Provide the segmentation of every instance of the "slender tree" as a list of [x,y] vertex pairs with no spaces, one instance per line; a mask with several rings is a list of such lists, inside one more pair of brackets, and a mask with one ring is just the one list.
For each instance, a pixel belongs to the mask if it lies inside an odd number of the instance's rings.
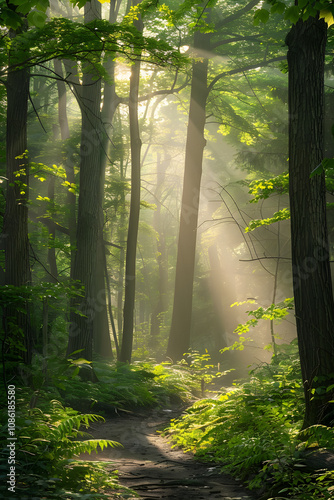
[[[207,99],[209,94],[214,88],[218,81],[225,77],[263,65],[267,65],[282,58],[269,58],[264,53],[264,59],[256,62],[249,62],[243,67],[225,71],[216,75],[208,83],[208,65],[210,54],[219,48],[237,42],[245,42],[249,40],[252,45],[255,40],[253,35],[232,35],[225,31],[227,27],[249,13],[254,6],[258,4],[260,0],[251,0],[243,6],[215,22],[216,31],[214,35],[211,30],[199,29],[194,36],[194,44],[195,58],[193,62],[191,92],[185,161],[185,168],[181,209],[175,284],[173,312],[167,354],[173,360],[180,359],[190,346],[190,344],[193,283],[198,213],[203,153],[205,145],[204,132]],[[208,15],[212,10],[202,7],[201,13]],[[217,40],[217,33],[222,34]]]
[[157,207],[154,214],[153,222],[153,226],[157,233],[157,253],[158,275],[158,295],[155,306],[152,311],[151,318],[150,333],[152,338],[152,342],[156,344],[158,335],[162,324],[162,313],[167,311],[168,305],[167,297],[168,281],[168,272],[167,251],[165,233],[163,228],[161,210],[163,199],[163,186],[165,181],[167,169],[171,161],[171,157],[165,152],[165,156],[162,160],[159,152],[157,155],[157,175],[156,188],[154,193],[154,197],[157,202]]
[[[63,66],[64,66],[69,77],[73,71],[72,66],[74,62],[55,59],[54,62],[54,69],[56,74],[59,79],[57,79],[58,105],[58,120],[60,131],[62,141],[67,141],[70,137],[70,131],[67,110],[67,90],[65,81],[63,81],[64,75]],[[76,195],[68,188],[66,196],[66,204],[68,211],[68,226],[70,246],[71,256],[71,272],[73,272],[74,266],[74,258],[75,254],[74,250],[76,243]],[[65,144],[65,152],[63,158],[63,162],[66,172],[66,178],[69,183],[75,184],[74,162],[72,161],[70,149]]]
[[208,58],[201,54],[209,49],[211,34],[198,31],[194,36],[194,50],[198,51],[192,65],[192,80],[188,123],[182,200],[176,269],[174,300],[172,321],[167,351],[167,356],[175,360],[180,359],[190,346],[190,336],[192,305],[192,298],[195,258],[199,200],[202,169],[203,152],[205,146],[204,131],[206,114],[205,110],[208,91],[207,81],[208,67]]
[[[101,144],[97,147],[101,149],[101,175],[100,179],[101,185],[101,210],[99,220],[99,236],[96,275],[96,285],[98,292],[98,303],[94,318],[94,348],[96,353],[107,358],[112,356],[109,326],[107,311],[106,286],[105,280],[109,280],[109,276],[105,276],[106,270],[105,262],[104,225],[104,217],[102,209],[102,201],[104,197],[105,174],[107,165],[110,158],[110,151],[112,132],[112,123],[115,112],[120,101],[116,93],[115,83],[115,61],[112,55],[106,55],[104,65],[106,71],[112,83],[104,82],[103,97],[103,104],[101,112],[101,124],[103,128],[103,132],[101,136]],[[109,21],[112,24],[116,22],[120,3],[115,1],[110,2]],[[113,318],[111,315],[110,322],[113,326]],[[108,309],[111,314],[111,307],[109,303]]]
[[[135,295],[136,271],[136,262],[137,242],[140,207],[140,176],[141,154],[141,141],[139,128],[138,111],[138,101],[140,74],[140,60],[136,60],[131,67],[129,98],[129,120],[130,132],[131,154],[131,192],[130,209],[126,253],[125,276],[125,293],[123,315],[123,332],[121,349],[120,354],[120,361],[127,362],[131,361],[133,338]],[[142,31],[143,25],[141,17],[133,22],[138,31]],[[136,53],[137,57],[141,54]],[[136,5],[137,1],[133,3]]]

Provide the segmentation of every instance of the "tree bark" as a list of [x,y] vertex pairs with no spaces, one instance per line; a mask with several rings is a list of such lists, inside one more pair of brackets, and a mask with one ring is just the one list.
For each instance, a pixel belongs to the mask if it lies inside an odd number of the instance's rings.
[[[6,144],[6,175],[7,179],[6,204],[2,237],[4,242],[5,254],[5,282],[9,285],[19,286],[31,284],[31,274],[29,258],[28,221],[28,205],[27,207],[29,184],[28,159],[24,155],[27,149],[27,107],[29,92],[29,71],[25,68],[15,71],[9,70],[6,84],[7,94],[7,121]],[[18,325],[23,331],[26,351],[23,356],[25,363],[30,364],[32,352],[32,342],[29,321],[29,314],[28,305],[26,305],[26,314],[10,309],[6,310],[5,315],[9,317],[14,315]],[[11,31],[11,37],[15,38],[15,33]]]
[[[125,258],[125,252],[124,245],[125,247],[126,234],[125,223],[126,219],[125,192],[123,187],[120,197],[120,217],[118,227],[118,240],[121,247],[119,255],[118,283],[117,288],[117,324],[119,336],[119,341],[121,344],[121,339],[123,328],[123,300],[124,280]],[[122,182],[125,182],[126,176],[126,167],[124,164],[124,146],[123,139],[120,146],[121,150],[120,163],[120,178]],[[121,135],[122,138],[122,132]]]
[[[105,264],[105,250],[103,234],[103,219],[102,202],[104,195],[105,172],[110,156],[110,151],[112,131],[112,121],[119,102],[116,93],[114,83],[110,84],[105,82],[103,96],[103,107],[101,113],[101,122],[102,130],[100,147],[101,151],[101,206],[99,236],[97,266],[96,281],[98,293],[98,307],[96,311],[94,322],[94,346],[96,353],[105,358],[112,358],[113,356],[111,344],[107,310],[106,290],[105,275],[106,271]],[[106,56],[104,67],[112,81],[114,81],[115,63],[112,57]],[[110,7],[109,23],[116,22],[117,12],[115,2],[111,2]],[[109,321],[113,321],[112,316]]]
[[[192,70],[192,79],[190,105],[185,158],[185,165],[178,245],[173,310],[172,320],[167,352],[167,356],[175,361],[181,359],[184,353],[189,349],[192,311],[192,299],[196,244],[199,202],[203,155],[205,144],[204,134],[206,101],[208,93],[207,81],[208,59],[204,57],[193,61]],[[194,48],[204,50],[209,46],[210,34],[196,32],[194,38]]]
[[[123,331],[120,358],[120,362],[131,362],[133,339],[134,314],[136,275],[136,260],[137,242],[140,207],[140,188],[141,184],[140,179],[141,143],[138,116],[138,100],[140,73],[140,61],[138,60],[131,66],[129,105],[129,119],[130,131],[131,153],[131,188],[130,211],[126,252],[125,283],[125,291],[123,315]],[[138,30],[142,30],[143,28],[140,18],[134,24]]]
[[162,227],[161,214],[161,209],[162,191],[165,180],[167,169],[171,159],[169,156],[161,161],[161,156],[158,152],[157,159],[157,182],[154,196],[157,201],[157,207],[154,213],[153,226],[158,235],[157,246],[158,281],[158,296],[157,301],[151,315],[151,324],[150,329],[151,341],[156,347],[159,341],[158,337],[162,323],[162,313],[166,311],[168,307],[167,302],[168,274],[167,252],[164,231]]
[[306,404],[304,427],[320,423],[329,424],[329,401],[333,399],[333,389],[326,393],[326,388],[333,384],[330,374],[334,373],[334,308],[329,258],[326,213],[326,198],[324,174],[310,177],[311,172],[323,161],[324,81],[324,61],[327,31],[326,23],[321,19],[310,18],[306,21],[299,20],[292,28],[287,37],[289,74],[289,172],[293,282],[295,302],[295,310],[300,357]]
[[[87,64],[83,69],[83,83],[80,102],[82,117],[82,125],[80,171],[80,188],[78,208],[77,240],[77,246],[74,264],[73,279],[81,282],[85,289],[84,297],[80,300],[72,300],[72,307],[70,315],[70,332],[67,353],[68,355],[77,350],[83,350],[76,355],[92,361],[93,349],[93,331],[94,319],[97,308],[97,293],[95,280],[98,246],[101,208],[101,125],[100,113],[101,95],[101,81],[98,75],[94,74],[94,69]],[[101,13],[101,5],[97,0],[93,0],[85,5],[85,23],[100,17]]]
[[[57,80],[58,102],[58,121],[61,134],[61,138],[64,142],[70,137],[70,133],[67,112],[67,103],[66,86],[65,82],[61,80]],[[76,238],[76,195],[68,190],[67,189],[66,201],[66,205],[68,209],[68,226],[70,243],[71,261],[71,278],[74,269],[74,265]],[[74,185],[75,182],[74,163],[71,158],[71,153],[65,144],[65,152],[63,160],[66,173],[67,181]],[[63,78],[63,73],[62,62],[56,58],[54,61],[54,68],[55,72],[59,77]],[[70,61],[64,61],[64,66],[70,74]]]

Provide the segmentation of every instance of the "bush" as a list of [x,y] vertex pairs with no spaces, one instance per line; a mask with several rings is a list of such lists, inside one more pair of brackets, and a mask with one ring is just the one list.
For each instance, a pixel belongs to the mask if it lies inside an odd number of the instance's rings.
[[302,386],[297,346],[294,341],[291,345],[280,346],[280,351],[269,364],[265,364],[251,371],[249,380],[234,384],[234,388],[216,398],[198,401],[190,408],[182,418],[172,421],[167,431],[175,443],[188,451],[193,451],[198,458],[221,464],[223,470],[228,472],[242,480],[251,488],[263,489],[279,495],[279,499],[294,498],[313,500],[317,498],[332,498],[334,479],[332,472],[323,471],[312,474],[302,467],[302,451],[310,446],[334,446],[334,434],[332,429],[317,426],[317,430],[310,428],[307,437],[300,430],[303,421],[304,397]]
[[[18,395],[15,422],[15,491],[10,492],[13,498],[28,499],[72,499],[77,498],[94,499],[111,498],[103,494],[105,490],[117,490],[116,475],[106,469],[106,463],[100,464],[81,461],[72,458],[86,452],[97,451],[98,447],[102,449],[107,446],[118,446],[118,443],[109,440],[81,439],[89,437],[81,428],[89,427],[89,423],[104,419],[98,415],[82,415],[70,408],[66,408],[58,401],[41,401],[41,407],[30,409],[26,394]],[[0,492],[3,498],[8,498],[9,451],[7,445],[8,427],[3,425],[1,433],[1,454],[3,458],[0,471],[1,477]],[[6,418],[6,413],[3,409],[2,417]]]

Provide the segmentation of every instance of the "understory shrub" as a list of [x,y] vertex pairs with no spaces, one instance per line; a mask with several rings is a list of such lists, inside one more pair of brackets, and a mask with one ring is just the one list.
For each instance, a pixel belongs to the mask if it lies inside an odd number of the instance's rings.
[[224,391],[217,397],[196,402],[180,419],[172,421],[166,432],[172,439],[174,443],[187,451],[193,451],[198,458],[219,463],[223,470],[242,480],[250,488],[262,493],[264,498],[274,494],[280,499],[290,498],[308,500],[334,498],[334,473],[326,470],[310,472],[302,461],[304,451],[334,446],[334,436],[333,429],[323,426],[316,426],[308,429],[308,433],[300,432],[303,420],[304,398],[296,341],[291,344],[282,346],[270,364],[264,364],[251,371],[248,380],[234,384],[232,389]]
[[60,399],[66,404],[82,411],[117,411],[117,409],[131,409],[158,406],[185,401],[192,397],[192,393],[199,387],[200,383],[192,374],[177,367],[173,368],[148,362],[137,362],[130,365],[124,363],[100,361],[94,361],[94,371],[98,379],[97,382],[84,381],[80,379],[78,371],[70,366],[56,360],[51,360],[49,373],[56,373],[59,362],[63,368],[48,388],[54,392],[54,397]]
[[[105,498],[111,498],[108,492],[113,491],[116,495],[120,488],[117,483],[117,475],[109,470],[106,462],[101,463],[78,460],[79,454],[95,451],[99,448],[119,446],[117,442],[100,439],[92,439],[82,428],[88,428],[91,422],[104,419],[98,415],[85,415],[64,406],[57,400],[47,401],[41,396],[40,400],[41,406],[30,409],[25,390],[17,392],[15,423],[15,441],[11,441],[15,446],[14,485],[11,490],[7,489],[14,484],[9,482],[9,468],[10,458],[8,446],[8,426],[2,426],[1,435],[0,497],[4,498],[35,499],[74,499],[99,500]],[[4,409],[1,415],[6,422],[6,413]]]
[[[19,366],[16,382],[15,428],[15,492],[8,491],[9,455],[8,442],[9,430],[7,425],[3,425],[0,432],[1,452],[0,479],[0,498],[39,499],[71,499],[100,500],[104,498],[134,498],[136,494],[118,485],[116,472],[117,463],[83,461],[78,459],[79,454],[95,451],[99,448],[119,445],[113,441],[91,439],[84,431],[93,421],[104,420],[98,413],[130,408],[150,408],[187,400],[192,395],[189,386],[195,383],[188,372],[143,362],[130,365],[118,363],[94,362],[94,369],[98,379],[96,383],[80,380],[80,366],[86,361],[49,358],[45,359],[39,355],[35,355],[32,365],[28,367]],[[4,393],[0,393],[0,412],[3,423],[8,422],[7,400]],[[24,385],[28,380],[31,385]]]

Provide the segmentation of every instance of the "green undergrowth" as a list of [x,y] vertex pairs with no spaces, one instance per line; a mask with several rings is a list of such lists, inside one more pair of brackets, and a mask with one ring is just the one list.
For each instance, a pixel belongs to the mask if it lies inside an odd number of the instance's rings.
[[[36,354],[31,367],[20,366],[15,382],[15,389],[11,389],[15,397],[15,438],[12,442],[15,456],[11,462],[10,450],[7,445],[10,429],[7,424],[9,415],[5,393],[1,394],[1,421],[5,423],[0,430],[1,445],[0,488],[0,497],[26,499],[72,499],[135,498],[135,494],[129,490],[119,487],[117,479],[117,463],[83,461],[79,459],[81,453],[91,453],[108,446],[116,446],[120,444],[106,440],[95,440],[86,432],[92,422],[104,420],[101,414],[107,415],[122,410],[134,411],[138,408],[142,409],[162,406],[187,400],[199,384],[195,376],[186,370],[145,362],[130,365],[118,363],[94,362],[94,371],[98,381],[94,383],[81,380],[80,376],[81,364],[87,369],[87,364],[71,360],[50,358],[46,360]],[[11,487],[9,473],[14,477],[14,491],[7,489]]]
[[[55,392],[55,396],[67,404],[81,411],[97,411],[107,415],[122,410],[132,411],[141,408],[149,408],[178,403],[189,400],[199,390],[200,384],[198,377],[189,371],[176,367],[170,367],[148,362],[138,362],[130,365],[116,362],[94,362],[94,371],[97,377],[98,382],[82,381],[77,370],[71,371],[71,366],[64,366],[53,380],[49,388]],[[52,364],[50,373],[55,373]]]
[[[7,439],[11,433],[7,425],[2,426],[0,434],[1,441],[0,490],[0,498],[16,498],[21,500],[40,499],[71,499],[99,500],[105,498],[123,498],[122,494],[126,490],[118,485],[114,464],[91,462],[77,459],[81,453],[91,453],[108,446],[121,446],[117,442],[101,439],[92,439],[86,430],[92,422],[103,420],[102,416],[91,414],[81,414],[73,409],[64,407],[59,401],[53,400],[49,401],[43,396],[39,399],[40,407],[31,408],[27,396],[27,391],[23,389],[16,391],[15,431],[15,440]],[[5,409],[1,416],[5,420]],[[12,448],[7,448],[10,442]]]
[[187,451],[192,451],[200,459],[220,464],[223,470],[242,480],[251,489],[255,489],[259,498],[296,499],[310,500],[334,498],[334,473],[326,470],[309,471],[303,461],[304,451],[334,448],[334,429],[323,426],[314,426],[300,433],[303,421],[304,399],[296,342],[289,345],[281,346],[279,354],[275,356],[270,364],[265,364],[251,371],[247,380],[233,385],[230,389],[222,390],[218,397],[197,401],[180,419],[173,420],[166,432],[175,444]]
[[[186,401],[200,388],[200,382],[197,374],[182,367],[171,367],[148,362],[135,363],[131,365],[118,363],[94,362],[94,370],[97,382],[82,381],[80,377],[81,365],[87,367],[87,362],[83,363],[72,360],[50,358],[46,360],[36,354],[31,367],[20,366],[14,383],[9,385],[11,392],[15,393],[14,421],[15,427],[15,460],[10,464],[9,436],[7,398],[3,392],[0,398],[1,408],[0,413],[3,424],[0,433],[1,449],[0,482],[0,497],[26,499],[73,499],[134,498],[137,494],[119,486],[117,478],[117,463],[83,461],[79,459],[81,453],[94,453],[107,446],[117,446],[120,444],[107,440],[93,440],[87,432],[91,423],[104,420],[101,414],[125,417],[127,411],[134,412],[138,409],[150,409]],[[8,490],[9,472],[14,476],[14,491]]]

